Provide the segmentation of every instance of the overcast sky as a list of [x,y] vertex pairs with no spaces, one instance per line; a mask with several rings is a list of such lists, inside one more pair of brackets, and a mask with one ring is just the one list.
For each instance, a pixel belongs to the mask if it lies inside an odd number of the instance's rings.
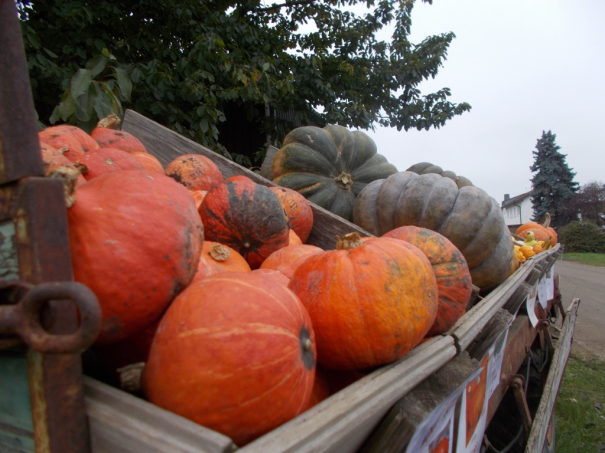
[[435,79],[420,85],[424,94],[445,87],[451,88],[453,102],[469,102],[472,110],[449,121],[442,129],[398,131],[394,128],[377,128],[375,132],[369,131],[382,154],[401,171],[418,162],[427,161],[465,176],[499,202],[509,193],[512,197],[531,190],[532,173],[529,168],[534,162],[532,152],[543,131],[552,130],[561,153],[567,155],[567,163],[576,173],[575,181],[582,185],[595,180],[605,182],[605,0],[434,0],[432,5],[417,2],[412,15],[412,42],[419,42],[429,35],[452,31],[457,35],[450,47],[448,58]]

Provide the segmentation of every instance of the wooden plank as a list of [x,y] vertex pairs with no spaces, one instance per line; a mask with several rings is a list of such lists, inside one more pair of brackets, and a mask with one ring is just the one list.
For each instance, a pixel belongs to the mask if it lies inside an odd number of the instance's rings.
[[[130,133],[139,139],[145,146],[149,152],[159,159],[161,163],[165,166],[175,158],[183,154],[200,154],[212,160],[218,167],[225,178],[237,175],[245,175],[257,183],[270,187],[277,186],[273,182],[246,168],[151,120],[131,110],[127,110],[121,129]],[[310,202],[314,218],[314,226],[306,243],[328,250],[334,249],[336,244],[336,236],[341,236],[348,233],[357,232],[362,236],[373,236],[369,232],[315,204]]]
[[534,419],[526,447],[526,453],[543,452],[544,445],[549,423],[552,419],[552,415],[562,379],[569,355],[570,354],[578,308],[580,303],[580,299],[574,299],[567,310],[565,322],[562,327],[561,334],[553,356],[548,376],[543,388],[543,394]]
[[132,453],[136,452],[155,453],[231,453],[237,448],[229,438],[154,405],[88,377],[84,377],[84,387],[87,413],[90,427],[92,453]]
[[456,350],[452,337],[435,337],[412,350],[406,357],[392,364],[385,366],[338,392],[303,414],[244,447],[237,452],[246,453],[289,452],[287,453],[349,453],[356,452],[382,418],[393,405],[413,388],[448,362],[456,355]]

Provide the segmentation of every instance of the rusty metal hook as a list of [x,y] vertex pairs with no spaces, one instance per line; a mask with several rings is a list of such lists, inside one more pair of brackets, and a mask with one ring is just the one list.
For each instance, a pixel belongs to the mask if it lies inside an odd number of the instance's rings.
[[[0,287],[19,287],[27,291],[17,304],[0,306],[0,335],[18,335],[31,348],[42,353],[69,353],[82,352],[94,342],[101,329],[102,313],[95,294],[84,284],[76,282],[60,282],[42,283],[35,286],[21,281],[13,281],[0,283]],[[45,303],[52,300],[62,300],[65,299],[72,300],[76,305],[79,312],[79,326],[75,333],[58,335],[49,333],[41,326],[41,311]]]

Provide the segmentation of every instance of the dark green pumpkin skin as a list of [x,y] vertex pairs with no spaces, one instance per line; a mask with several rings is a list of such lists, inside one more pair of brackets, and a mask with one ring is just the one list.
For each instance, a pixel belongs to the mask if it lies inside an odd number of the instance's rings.
[[513,245],[498,203],[482,190],[474,186],[466,186],[459,189],[452,179],[433,173],[421,175],[407,171],[395,174],[385,179],[372,182],[358,196],[354,211],[354,223],[375,235],[380,236],[400,226],[412,225],[436,231],[447,238],[458,248],[465,258],[471,273],[473,284],[485,291],[493,288],[505,280],[510,269]]
[[275,251],[289,244],[289,230],[288,221],[278,197],[267,187],[255,183],[247,178],[234,179],[225,182],[206,195],[199,210],[205,229],[205,239],[226,245],[234,249],[244,257],[252,269],[256,269],[261,265],[265,258]]
[[295,129],[286,136],[282,147],[273,158],[272,171],[275,183],[297,191],[310,201],[350,221],[353,217],[353,210],[356,197],[367,184],[377,179],[385,178],[397,172],[396,168],[377,152],[375,142],[363,132],[351,131],[344,127],[335,125],[330,125],[324,128],[308,126]]

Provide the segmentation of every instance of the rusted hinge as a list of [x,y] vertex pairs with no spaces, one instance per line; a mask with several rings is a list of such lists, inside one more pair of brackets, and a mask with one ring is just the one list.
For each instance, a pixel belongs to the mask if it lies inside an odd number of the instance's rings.
[[504,378],[506,384],[512,388],[517,405],[520,414],[525,436],[524,435],[525,442],[526,442],[532,427],[532,417],[527,403],[525,391],[525,377],[521,375],[505,375]]
[[[83,284],[76,282],[56,282],[33,285],[20,280],[0,281],[0,291],[12,291],[17,295],[14,302],[9,305],[0,305],[0,349],[13,346],[23,341],[31,348],[42,353],[74,353],[83,351],[94,342],[100,331],[102,313],[95,294]],[[41,312],[45,304],[53,300],[71,300],[76,304],[78,311],[79,325],[76,331],[72,333],[60,335],[51,334],[44,329],[41,323]]]

